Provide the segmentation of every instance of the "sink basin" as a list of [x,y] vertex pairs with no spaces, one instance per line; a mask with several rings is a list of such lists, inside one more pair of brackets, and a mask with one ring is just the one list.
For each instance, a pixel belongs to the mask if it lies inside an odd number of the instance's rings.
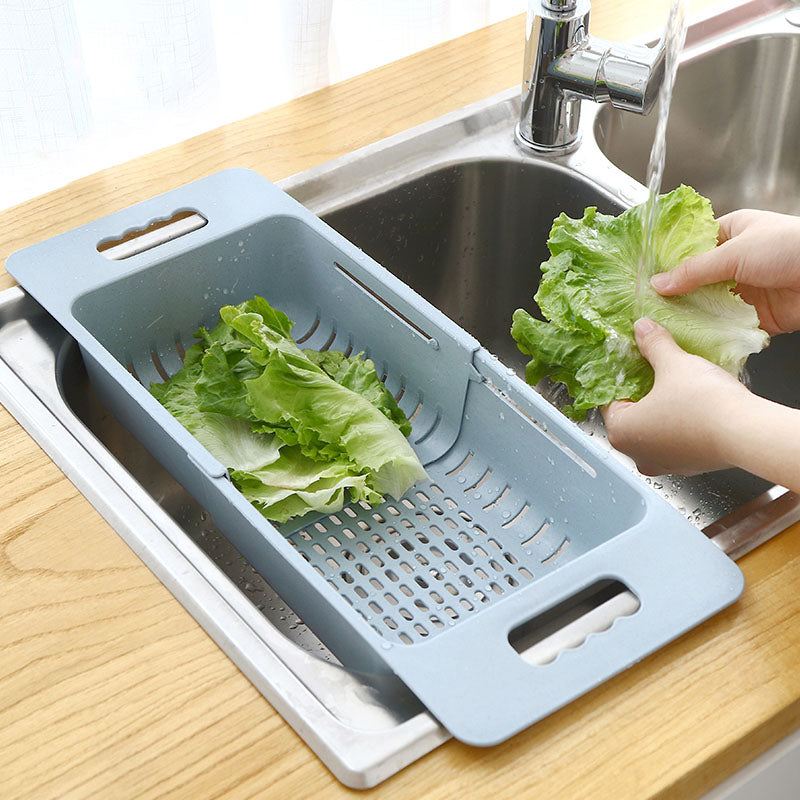
[[[666,191],[686,182],[711,199],[717,216],[738,208],[748,207],[800,214],[800,95],[800,28],[790,25],[781,14],[734,34],[687,50],[677,74],[667,130],[667,155],[662,189]],[[650,148],[655,134],[656,116],[640,117],[605,106],[597,112],[594,129],[599,149],[617,166],[644,184]]]
[[477,338],[488,350],[524,374],[525,360],[510,335],[511,315],[522,304],[533,308],[532,298],[541,277],[540,264],[549,257],[546,242],[553,219],[561,212],[581,216],[586,206],[597,205],[603,213],[618,214],[626,207],[619,200],[581,176],[548,163],[489,158],[436,167],[421,176],[348,205],[324,216],[327,222]]

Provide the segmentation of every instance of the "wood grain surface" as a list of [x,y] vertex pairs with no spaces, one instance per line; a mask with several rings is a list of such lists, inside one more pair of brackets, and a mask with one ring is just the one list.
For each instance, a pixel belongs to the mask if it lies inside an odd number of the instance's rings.
[[[342,787],[312,753],[4,409],[0,412],[0,798],[286,798],[363,796],[393,798],[687,798],[697,797],[800,724],[800,530],[789,530],[740,561],[748,582],[739,603],[614,679],[501,746],[480,750],[450,741],[377,788],[361,794]],[[14,250],[225,167],[246,166],[276,180],[514,85],[520,78],[524,17],[516,17],[263,113],[90,176],[0,214],[0,264]],[[595,0],[594,32],[609,38],[627,38],[659,25],[666,16],[667,1]],[[14,284],[2,270],[0,289]]]

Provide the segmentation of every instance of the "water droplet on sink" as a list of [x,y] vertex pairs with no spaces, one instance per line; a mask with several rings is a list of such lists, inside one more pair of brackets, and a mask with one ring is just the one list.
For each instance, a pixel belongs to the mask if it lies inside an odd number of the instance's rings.
[[634,204],[638,202],[638,198],[634,192],[630,190],[626,187],[620,187],[618,190],[618,195],[623,202]]

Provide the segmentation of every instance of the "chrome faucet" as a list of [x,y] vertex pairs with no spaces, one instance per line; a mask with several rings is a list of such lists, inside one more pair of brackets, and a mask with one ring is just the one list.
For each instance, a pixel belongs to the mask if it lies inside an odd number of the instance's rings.
[[517,134],[519,142],[538,150],[559,153],[568,151],[578,144],[581,99],[612,103],[616,107],[644,114],[648,113],[656,100],[664,72],[664,41],[657,47],[608,42],[589,35],[590,0],[529,0],[521,111]]

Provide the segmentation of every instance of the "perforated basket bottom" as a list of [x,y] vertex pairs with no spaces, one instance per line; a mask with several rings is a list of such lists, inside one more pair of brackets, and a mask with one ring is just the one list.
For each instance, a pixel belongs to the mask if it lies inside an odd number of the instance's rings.
[[473,452],[456,450],[427,469],[432,480],[416,486],[399,501],[372,507],[366,503],[356,504],[292,531],[290,522],[282,528],[291,544],[383,638],[406,644],[416,643],[454,625],[568,559],[571,540],[561,524],[533,509],[530,503]]

